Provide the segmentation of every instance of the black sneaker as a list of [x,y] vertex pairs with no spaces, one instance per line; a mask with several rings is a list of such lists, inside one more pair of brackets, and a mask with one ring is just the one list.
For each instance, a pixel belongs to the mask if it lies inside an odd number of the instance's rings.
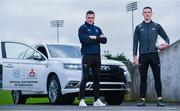
[[141,99],[140,102],[137,103],[137,106],[146,106],[145,103],[145,101]]
[[165,105],[162,99],[160,99],[159,101],[158,99],[157,106],[165,106]]

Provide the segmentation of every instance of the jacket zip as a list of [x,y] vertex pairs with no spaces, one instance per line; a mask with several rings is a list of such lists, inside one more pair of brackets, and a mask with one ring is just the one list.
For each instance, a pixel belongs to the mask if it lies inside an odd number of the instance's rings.
[[147,24],[147,51],[149,51],[149,24]]

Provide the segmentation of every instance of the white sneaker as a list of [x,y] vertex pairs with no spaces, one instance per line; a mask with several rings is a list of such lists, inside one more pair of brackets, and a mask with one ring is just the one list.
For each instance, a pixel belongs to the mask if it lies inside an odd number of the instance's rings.
[[85,99],[81,99],[79,105],[81,107],[87,107],[87,105],[84,100]]
[[93,106],[106,106],[106,104],[102,103],[103,102],[99,99],[97,99],[93,104]]

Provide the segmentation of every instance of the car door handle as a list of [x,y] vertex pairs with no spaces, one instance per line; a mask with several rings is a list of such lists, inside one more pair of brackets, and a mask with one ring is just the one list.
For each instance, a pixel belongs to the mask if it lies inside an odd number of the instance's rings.
[[11,64],[8,64],[3,66],[6,68],[13,68],[15,67]]

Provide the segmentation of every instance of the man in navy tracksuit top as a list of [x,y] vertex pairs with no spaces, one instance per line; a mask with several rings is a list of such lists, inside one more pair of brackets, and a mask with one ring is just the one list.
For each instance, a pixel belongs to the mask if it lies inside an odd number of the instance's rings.
[[[152,10],[151,7],[145,7],[143,10],[144,21],[139,25],[136,28],[134,33],[133,42],[133,54],[134,58],[133,62],[136,64],[139,64],[140,75],[141,79],[140,86],[140,98],[141,96],[140,102],[136,105],[139,106],[145,106],[145,98],[147,86],[147,73],[149,65],[151,66],[153,73],[153,74],[155,81],[155,87],[158,101],[157,106],[164,106],[164,104],[162,101],[162,88],[160,74],[160,60],[158,54],[158,48],[155,46],[158,35],[159,35],[167,42],[160,45],[159,50],[163,50],[167,48],[169,43],[169,39],[162,27],[158,24],[153,22],[151,19],[152,14]],[[137,57],[137,56],[138,42],[139,44],[139,61]]]
[[84,101],[84,97],[86,85],[87,81],[88,83],[88,78],[90,70],[92,71],[94,79],[93,86],[94,93],[95,99],[94,97],[94,102],[93,106],[105,106],[105,104],[103,104],[99,98],[99,83],[100,77],[99,75],[101,63],[100,50],[100,43],[105,44],[107,41],[106,37],[103,34],[100,28],[94,25],[95,15],[95,13],[91,10],[86,13],[86,20],[84,24],[79,28],[78,33],[79,39],[82,46],[81,50],[82,58],[82,78],[80,86],[80,92],[79,97],[80,95],[80,101],[79,106],[85,107],[86,106],[87,106],[85,102]]

